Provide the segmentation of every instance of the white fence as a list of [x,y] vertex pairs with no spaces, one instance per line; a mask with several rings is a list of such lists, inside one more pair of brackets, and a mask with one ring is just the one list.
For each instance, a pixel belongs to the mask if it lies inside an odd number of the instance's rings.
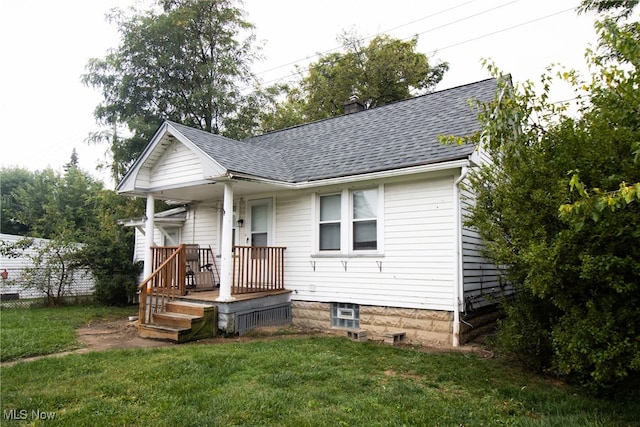
[[[39,266],[33,265],[32,257],[36,255],[38,248],[46,245],[49,241],[45,239],[34,239],[33,245],[22,252],[21,256],[15,257],[4,256],[0,254],[0,272],[2,276],[0,279],[0,295],[3,302],[15,301],[27,299],[46,298],[46,293],[39,289],[24,282],[23,275],[23,271],[28,268],[38,268]],[[74,297],[93,295],[95,287],[94,278],[88,270],[76,270],[70,278],[69,286],[65,286],[64,293],[65,296]],[[23,236],[19,236],[6,234],[0,234],[0,241],[9,244],[14,243],[24,238]]]

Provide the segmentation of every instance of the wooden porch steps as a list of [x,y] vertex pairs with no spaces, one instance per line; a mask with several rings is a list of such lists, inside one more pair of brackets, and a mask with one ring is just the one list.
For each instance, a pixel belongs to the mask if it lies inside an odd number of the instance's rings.
[[173,341],[180,343],[215,336],[217,333],[217,308],[212,305],[200,304],[191,302],[175,301],[166,303],[165,311],[153,314],[151,323],[138,325],[138,333],[140,337]]
[[184,328],[190,329],[193,327],[193,323],[198,321],[202,319],[202,316],[198,316],[180,313],[165,312],[161,312],[154,315],[154,323],[162,325],[179,327]]

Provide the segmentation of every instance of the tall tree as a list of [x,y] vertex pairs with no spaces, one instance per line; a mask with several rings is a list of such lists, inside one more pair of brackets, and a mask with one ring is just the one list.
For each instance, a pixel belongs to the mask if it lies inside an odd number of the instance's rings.
[[578,10],[581,12],[588,11],[595,11],[600,13],[607,12],[613,12],[614,19],[628,18],[632,14],[635,7],[639,2],[639,0],[583,0],[580,5]]
[[[118,25],[122,40],[119,46],[102,59],[92,59],[88,62],[87,73],[82,77],[85,84],[101,89],[104,100],[95,110],[95,116],[100,123],[110,127],[103,132],[93,134],[91,140],[97,141],[106,140],[110,142],[113,157],[112,174],[116,179],[121,177],[146,144],[161,121],[168,119],[211,132],[226,134],[226,122],[236,116],[237,107],[245,101],[241,89],[252,81],[250,66],[256,55],[253,48],[253,26],[243,18],[243,11],[237,7],[235,0],[157,0],[157,8],[141,12],[136,11],[128,15],[117,9],[108,16]],[[128,137],[118,137],[115,129],[123,125],[127,128]]]
[[16,167],[8,168],[3,167],[0,171],[0,232],[3,233],[24,236],[28,235],[30,228],[29,224],[22,222],[20,218],[21,212],[21,206],[15,198],[14,191],[18,188],[27,185],[33,185],[34,177],[33,173],[26,169]]
[[59,303],[73,276],[69,273],[75,268],[82,267],[90,268],[97,282],[96,296],[99,301],[111,304],[123,304],[130,302],[135,293],[136,279],[141,267],[132,262],[134,237],[132,229],[118,225],[117,219],[140,216],[144,213],[144,200],[119,197],[114,191],[104,189],[101,183],[94,180],[78,167],[70,167],[63,176],[50,169],[32,172],[21,169],[0,169],[3,196],[2,205],[2,232],[49,239],[48,243],[34,244],[33,239],[27,239],[12,247],[0,243],[0,253],[16,256],[25,248],[33,245],[36,251],[34,268],[25,270],[24,280],[46,293],[53,304]]
[[481,119],[486,124],[479,135],[495,161],[474,173],[472,183],[479,196],[470,219],[487,243],[487,253],[497,264],[506,266],[509,278],[517,292],[517,298],[507,301],[507,318],[502,324],[499,341],[530,365],[542,370],[548,370],[601,391],[626,390],[623,385],[634,387],[640,378],[640,235],[640,146],[640,26],[638,22],[623,22],[618,17],[605,19],[597,25],[601,47],[589,55],[593,71],[592,82],[582,82],[575,72],[560,70],[557,76],[573,86],[582,102],[578,119],[566,114],[565,106],[551,103],[548,92],[553,76],[542,75],[542,93],[538,94],[531,82],[513,86],[506,85],[495,103],[486,106]]
[[95,216],[96,207],[91,198],[92,194],[102,189],[102,184],[77,167],[72,167],[63,175],[49,169],[29,173],[22,182],[16,184],[10,193],[14,206],[12,217],[14,223],[21,225],[25,231],[22,235],[51,239],[64,236],[69,241],[81,242],[83,236],[94,231],[97,227]]
[[63,169],[68,172],[69,170],[70,169],[79,167],[78,166],[78,164],[79,158],[76,150],[74,146],[69,162],[63,166]]
[[426,55],[416,51],[417,37],[407,41],[395,39],[387,35],[375,36],[366,46],[357,35],[344,33],[339,37],[345,52],[327,54],[309,66],[308,73],[300,80],[299,85],[289,88],[285,86],[286,100],[274,109],[263,116],[265,130],[271,130],[310,121],[332,117],[344,113],[344,103],[355,94],[367,109],[428,92],[434,88],[448,69],[448,63],[430,64]]

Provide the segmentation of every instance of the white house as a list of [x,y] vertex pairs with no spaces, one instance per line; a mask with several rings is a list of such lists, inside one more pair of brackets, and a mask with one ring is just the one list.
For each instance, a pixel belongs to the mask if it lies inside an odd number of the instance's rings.
[[[500,283],[498,271],[480,255],[481,243],[477,233],[463,224],[463,217],[473,198],[463,187],[469,171],[486,160],[478,147],[467,145],[444,145],[440,138],[445,135],[466,136],[479,129],[477,114],[469,100],[491,101],[499,87],[494,78],[374,108],[237,141],[168,121],[163,124],[117,188],[120,194],[147,198],[147,217],[127,223],[139,227],[138,253],[145,261],[145,277],[151,276],[156,263],[151,246],[173,246],[179,243],[196,244],[210,251],[216,261],[218,287],[209,304],[228,305],[240,300],[236,284],[241,268],[234,263],[242,256],[235,247],[272,247],[281,249],[283,286],[274,288],[279,298],[274,304],[290,306],[292,324],[312,328],[364,331],[373,338],[401,331],[409,342],[459,344],[472,335],[482,322],[474,323],[473,313],[489,303],[485,295],[498,296]],[[168,212],[155,214],[154,199],[164,199],[179,206]],[[233,330],[239,321],[228,309],[220,327]],[[266,258],[252,254],[249,260]]]

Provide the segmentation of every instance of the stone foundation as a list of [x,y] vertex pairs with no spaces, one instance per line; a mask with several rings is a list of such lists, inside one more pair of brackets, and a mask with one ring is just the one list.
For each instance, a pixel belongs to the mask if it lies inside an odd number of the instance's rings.
[[[438,346],[448,346],[452,345],[453,323],[453,312],[432,310],[360,305],[360,329],[366,331],[368,340],[385,341],[385,335],[391,332],[404,331],[405,335],[402,342],[421,345]],[[331,303],[292,301],[292,325],[301,328],[343,334],[344,330],[331,327]],[[495,328],[495,324],[500,314],[499,310],[488,308],[469,316],[461,314],[460,331],[460,344],[464,344],[478,337],[492,332]]]
[[292,326],[306,329],[324,331],[331,330],[331,320],[330,303],[325,303],[291,301],[292,317]]
[[[384,341],[386,333],[402,330],[406,333],[403,342],[424,345],[451,345],[452,339],[452,329],[453,313],[444,311],[413,309],[390,307],[370,306],[360,305],[360,329],[367,331],[368,340],[375,340]],[[292,326],[308,329],[338,332],[343,330],[331,328],[331,303],[325,303],[292,301]]]

